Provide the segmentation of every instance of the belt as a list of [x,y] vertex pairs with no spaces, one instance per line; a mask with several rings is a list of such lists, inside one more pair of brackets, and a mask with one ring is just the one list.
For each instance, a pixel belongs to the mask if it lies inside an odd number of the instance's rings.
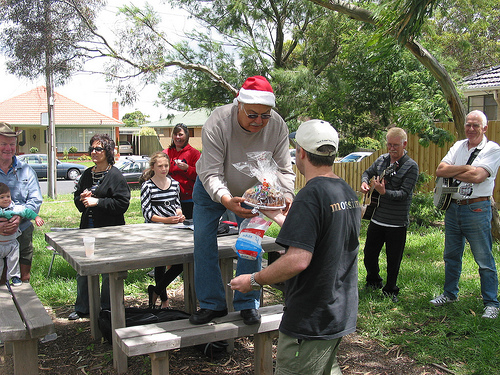
[[487,201],[491,198],[487,197],[477,197],[479,198],[465,199],[458,200],[456,199],[452,199],[451,202],[456,204],[459,205],[467,205],[478,202],[485,201]]

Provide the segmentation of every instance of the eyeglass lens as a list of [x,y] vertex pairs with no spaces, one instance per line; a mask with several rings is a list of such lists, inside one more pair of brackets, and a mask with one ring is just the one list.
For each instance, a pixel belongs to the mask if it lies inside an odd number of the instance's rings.
[[100,152],[104,151],[104,148],[100,147],[90,147],[89,150],[91,152],[93,151]]

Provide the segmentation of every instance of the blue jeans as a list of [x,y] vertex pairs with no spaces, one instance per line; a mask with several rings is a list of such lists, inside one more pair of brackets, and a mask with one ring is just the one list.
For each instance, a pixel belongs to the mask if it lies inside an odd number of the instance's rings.
[[465,239],[469,242],[472,254],[479,267],[481,290],[484,305],[498,307],[499,303],[497,298],[498,288],[498,276],[492,252],[491,220],[492,216],[490,201],[483,201],[465,205],[458,205],[452,202],[445,215],[445,248],[444,252],[445,272],[444,294],[452,299],[456,299],[459,291],[458,284],[462,269],[462,259],[464,251]]
[[[213,201],[207,193],[198,177],[194,186],[193,194],[194,206],[193,212],[194,228],[194,257],[195,289],[200,308],[218,311],[226,308],[225,290],[227,286],[223,284],[219,262],[217,238],[217,231],[219,220],[227,209],[221,204]],[[235,311],[254,308],[259,308],[260,300],[260,291],[253,291],[246,293],[235,291],[233,304]],[[247,274],[260,271],[261,267],[261,256],[255,261],[247,260],[238,258],[236,275]],[[242,222],[243,218],[237,217],[238,225]]]

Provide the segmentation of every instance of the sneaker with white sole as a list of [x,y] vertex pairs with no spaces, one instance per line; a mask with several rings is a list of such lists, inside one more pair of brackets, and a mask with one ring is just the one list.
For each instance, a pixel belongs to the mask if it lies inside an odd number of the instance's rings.
[[492,319],[496,319],[498,316],[499,312],[499,308],[498,308],[494,306],[486,306],[484,309],[484,314],[483,312],[482,318]]
[[22,280],[19,277],[15,276],[11,278],[11,285],[15,286],[19,286],[23,284]]
[[435,306],[441,306],[447,303],[451,303],[457,301],[457,299],[452,299],[448,297],[443,293],[432,300],[429,302]]

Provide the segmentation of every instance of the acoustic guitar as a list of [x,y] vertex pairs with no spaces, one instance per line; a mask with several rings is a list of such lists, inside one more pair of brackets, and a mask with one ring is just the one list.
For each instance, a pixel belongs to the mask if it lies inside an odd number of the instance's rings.
[[[379,204],[380,193],[375,190],[373,185],[368,192],[364,195],[362,209],[362,219],[371,220],[374,213]],[[382,172],[380,176],[380,182],[386,177],[390,177],[396,174],[397,169],[399,165],[398,162],[395,162]]]
[[458,192],[458,186],[453,186],[453,178],[448,178],[438,177],[435,183],[434,196],[433,201],[436,208],[440,210],[445,210],[449,207],[452,198],[452,194]]

